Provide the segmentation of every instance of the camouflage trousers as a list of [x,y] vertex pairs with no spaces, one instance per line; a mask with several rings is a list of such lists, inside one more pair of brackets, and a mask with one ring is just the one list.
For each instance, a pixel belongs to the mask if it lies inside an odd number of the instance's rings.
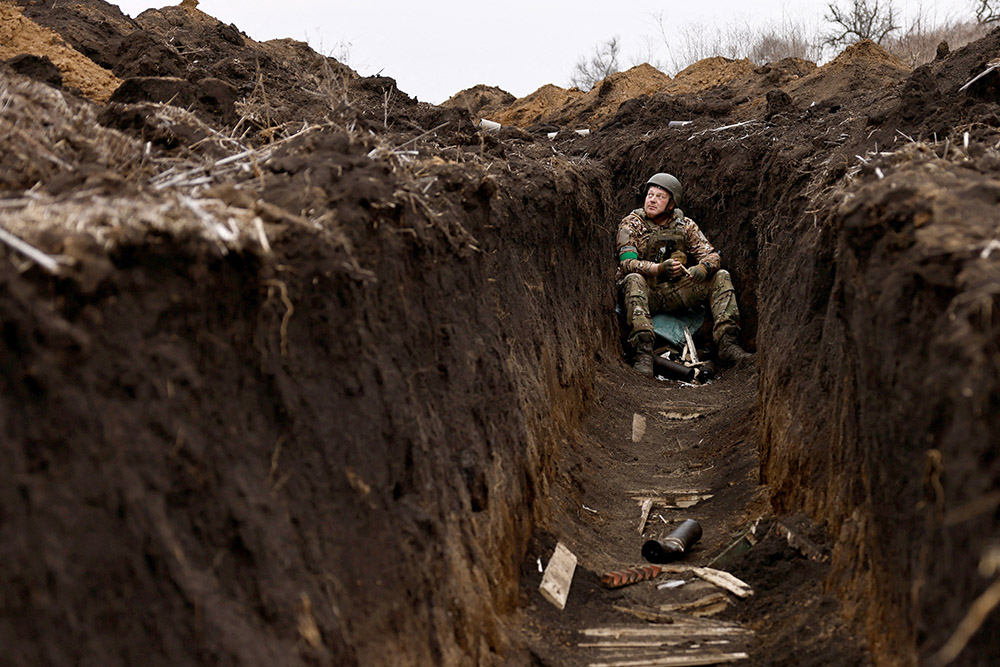
[[697,282],[686,276],[676,281],[659,281],[654,278],[648,279],[637,273],[628,274],[618,284],[623,297],[623,305],[629,330],[629,341],[634,345],[636,336],[642,332],[654,330],[651,315],[663,312],[677,312],[692,308],[707,302],[711,312],[713,324],[713,337],[716,343],[727,330],[734,332],[739,329],[739,313],[735,292],[730,275],[727,270],[719,270],[709,280]]

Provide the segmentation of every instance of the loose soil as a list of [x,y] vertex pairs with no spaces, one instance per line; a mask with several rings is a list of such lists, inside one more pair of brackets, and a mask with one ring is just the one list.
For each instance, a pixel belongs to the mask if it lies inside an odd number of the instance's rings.
[[[1000,74],[994,71],[959,91],[1000,52],[1000,31],[911,71],[873,44],[857,44],[823,67],[792,59],[761,66],[710,58],[671,78],[646,65],[610,77],[587,93],[547,86],[521,100],[485,86],[463,91],[440,107],[417,102],[386,77],[365,77],[291,39],[259,43],[187,3],[128,17],[101,0],[0,2],[4,26],[18,26],[0,65],[0,228],[0,446],[9,470],[0,491],[0,641],[9,664],[657,664],[659,658],[727,653],[746,665],[997,664],[999,617],[984,601],[996,583],[1000,426],[1000,244],[996,219],[1000,196]],[[651,172],[671,171],[684,183],[683,207],[718,248],[739,292],[745,346],[758,351],[755,365],[726,369],[704,386],[638,377],[628,366],[615,313],[613,231]],[[602,574],[643,564],[641,543],[693,518],[705,532],[691,552],[658,578],[615,589],[601,585]],[[579,558],[566,608],[560,611],[537,592],[543,569],[559,542]],[[597,648],[590,630],[608,626],[658,637],[650,646]],[[724,569],[754,589],[743,599],[695,577],[692,565]],[[499,132],[477,128],[478,117],[501,121]],[[642,499],[659,499],[640,526]]]

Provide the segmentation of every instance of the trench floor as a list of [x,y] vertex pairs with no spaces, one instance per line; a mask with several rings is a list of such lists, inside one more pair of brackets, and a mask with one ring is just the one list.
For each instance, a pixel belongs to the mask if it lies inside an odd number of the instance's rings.
[[[714,381],[702,386],[643,378],[622,363],[600,371],[593,408],[577,438],[565,442],[555,513],[536,532],[521,571],[525,638],[538,665],[606,666],[730,664],[753,665],[856,665],[869,663],[860,641],[848,632],[837,601],[823,591],[824,561],[823,531],[800,516],[774,516],[759,478],[756,418],[756,373],[753,367],[723,370]],[[697,520],[704,534],[683,558],[666,565],[654,577],[616,588],[602,584],[602,576],[614,572],[639,573],[648,564],[641,555],[643,541],[667,535],[685,519]],[[564,610],[549,602],[539,591],[544,569],[559,542],[578,559]]]

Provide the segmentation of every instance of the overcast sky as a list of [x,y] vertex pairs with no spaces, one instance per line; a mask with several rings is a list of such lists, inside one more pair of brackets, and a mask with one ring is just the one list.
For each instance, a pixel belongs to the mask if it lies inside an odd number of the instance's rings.
[[[575,63],[612,37],[619,37],[621,69],[647,61],[674,75],[676,60],[682,59],[701,35],[707,43],[716,35],[757,26],[802,25],[810,39],[826,27],[822,19],[828,0],[718,0],[661,2],[629,0],[599,1],[481,0],[441,0],[430,2],[391,0],[344,1],[282,0],[201,0],[199,9],[226,23],[232,23],[256,41],[288,37],[307,42],[317,51],[337,58],[365,76],[380,73],[395,79],[400,90],[423,101],[438,104],[455,93],[478,84],[497,86],[520,98],[549,83],[568,88]],[[951,19],[972,18],[974,0],[895,0],[906,26],[922,7],[923,16],[935,24]],[[166,6],[146,0],[123,0],[115,4],[133,18],[149,7]],[[662,35],[670,35],[669,46]]]

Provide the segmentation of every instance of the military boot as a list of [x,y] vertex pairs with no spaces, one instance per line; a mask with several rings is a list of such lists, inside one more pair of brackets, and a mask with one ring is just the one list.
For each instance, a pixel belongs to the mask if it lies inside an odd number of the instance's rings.
[[633,368],[641,374],[647,377],[653,377],[654,373],[653,354],[653,347],[654,337],[652,332],[645,331],[636,335],[635,346],[635,354],[633,362]]
[[721,335],[717,345],[719,361],[734,365],[745,365],[752,364],[755,359],[755,355],[744,350],[739,344],[735,332],[727,331]]

